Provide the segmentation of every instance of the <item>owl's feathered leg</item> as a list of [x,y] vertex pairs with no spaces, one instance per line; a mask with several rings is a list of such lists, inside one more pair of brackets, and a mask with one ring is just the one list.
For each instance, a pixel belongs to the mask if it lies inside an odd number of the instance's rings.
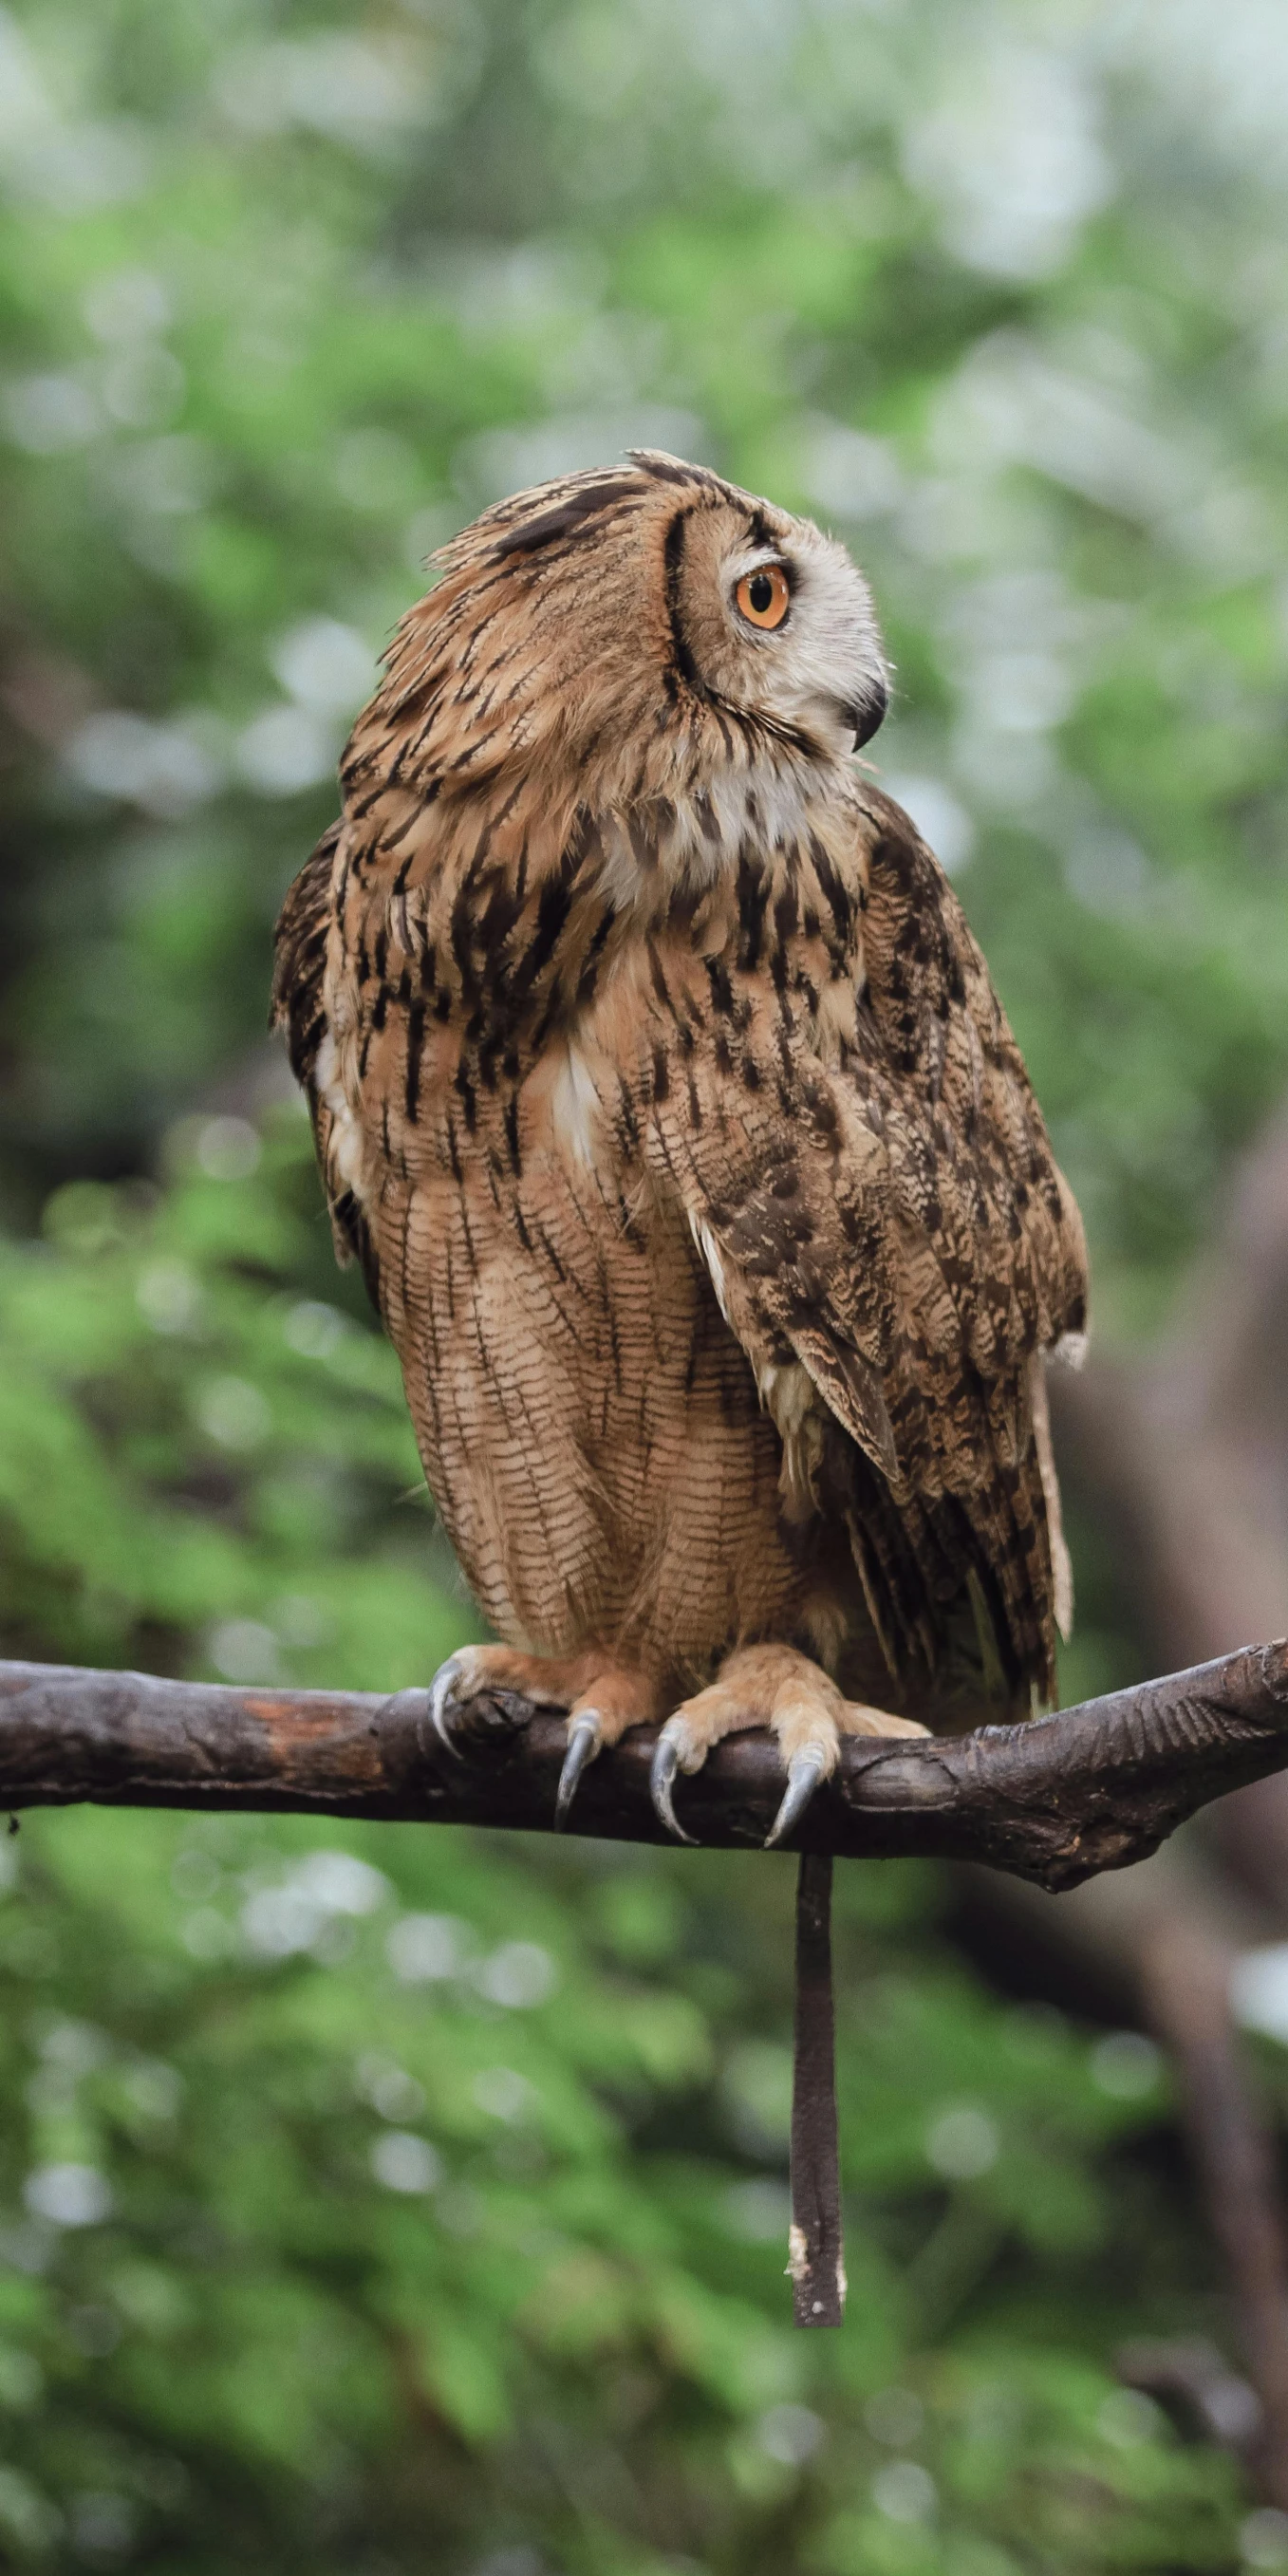
[[658,1739],[651,1770],[651,1794],[656,1814],[677,1839],[688,1840],[675,1815],[672,1793],[677,1771],[691,1774],[700,1769],[711,1749],[729,1733],[767,1726],[775,1733],[787,1772],[787,1787],[766,1847],[778,1845],[796,1826],[820,1783],[837,1767],[843,1734],[920,1735],[928,1731],[918,1723],[845,1699],[834,1681],[802,1652],[785,1645],[759,1644],[737,1649],[726,1659],[714,1684],[682,1704],[668,1719]]
[[630,1726],[655,1720],[665,1702],[657,1681],[639,1668],[614,1662],[604,1647],[590,1647],[572,1656],[543,1656],[501,1646],[474,1646],[461,1649],[441,1666],[430,1689],[430,1713],[435,1729],[449,1750],[457,1752],[451,1732],[453,1712],[478,1696],[511,1694],[542,1707],[568,1711],[568,1743],[557,1791],[555,1825],[562,1828],[585,1767],[604,1747],[613,1745]]

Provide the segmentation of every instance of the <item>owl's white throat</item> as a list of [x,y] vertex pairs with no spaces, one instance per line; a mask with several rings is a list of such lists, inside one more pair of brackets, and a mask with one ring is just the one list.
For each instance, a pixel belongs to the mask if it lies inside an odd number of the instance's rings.
[[712,889],[737,866],[740,855],[749,848],[766,853],[801,840],[818,821],[822,807],[834,810],[852,775],[845,763],[822,765],[813,775],[763,762],[738,771],[716,772],[706,784],[643,805],[630,814],[612,808],[597,818],[603,854],[599,886],[616,911],[650,912],[676,893],[701,894]]

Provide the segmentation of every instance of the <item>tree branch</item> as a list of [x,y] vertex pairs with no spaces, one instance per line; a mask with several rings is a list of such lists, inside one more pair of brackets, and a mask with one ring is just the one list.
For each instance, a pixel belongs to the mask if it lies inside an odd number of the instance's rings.
[[[289,1811],[550,1830],[565,1738],[563,1723],[518,1701],[483,1697],[466,1707],[449,1752],[432,1730],[425,1690],[376,1695],[235,1688],[33,1664],[0,1663],[0,1810],[75,1803]],[[1201,1805],[1288,1765],[1288,1642],[1253,1647],[1031,1723],[931,1741],[848,1739],[837,1776],[819,1792],[794,1842],[799,1849],[857,1857],[938,1856],[981,1861],[1057,1891],[1144,1857]],[[759,1846],[771,1825],[783,1784],[776,1749],[765,1733],[729,1737],[694,1780],[680,1783],[678,1802],[687,1829],[707,1845]],[[647,1794],[653,1731],[638,1730],[588,1770],[569,1821],[578,1834],[645,1842],[665,1841]]]
[[793,2222],[788,2245],[795,2323],[803,2328],[840,2326],[844,2319],[846,2288],[835,2074],[835,2045],[830,1926],[833,1861],[830,1855],[805,1853],[799,1862],[796,1919],[794,2056],[790,2170]]

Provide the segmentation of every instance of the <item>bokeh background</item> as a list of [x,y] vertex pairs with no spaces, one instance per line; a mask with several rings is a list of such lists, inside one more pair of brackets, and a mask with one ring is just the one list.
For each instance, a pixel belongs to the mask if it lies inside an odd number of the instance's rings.
[[[335,807],[336,753],[429,550],[500,493],[643,441],[704,459],[843,534],[872,578],[899,676],[876,767],[935,843],[981,936],[1090,1226],[1101,1368],[1064,1418],[1083,1613],[1065,1696],[1284,1625],[1280,1097],[1288,1086],[1288,20],[1270,0],[181,0],[12,0],[0,34],[0,1651],[193,1675],[391,1687],[422,1681],[473,1622],[425,1502],[392,1357],[332,1257],[303,1116],[263,1028],[275,907]],[[927,1867],[850,1868],[838,1887],[841,2071],[852,2296],[843,2335],[793,2338],[784,2277],[792,1864],[403,1829],[76,1812],[27,1819],[0,1852],[0,2558],[14,2566],[360,2576],[1036,2576],[1288,2566],[1288,2521],[1113,2376],[1123,2336],[1227,2329],[1158,2050],[1135,2022],[1129,1937],[1069,1908],[1024,1913]],[[1184,1499],[1201,1437],[1224,1447],[1221,1528]],[[1257,1525],[1223,1589],[1214,1568],[1251,1496]],[[1247,1346],[1237,1405],[1220,1365],[1238,1325]]]

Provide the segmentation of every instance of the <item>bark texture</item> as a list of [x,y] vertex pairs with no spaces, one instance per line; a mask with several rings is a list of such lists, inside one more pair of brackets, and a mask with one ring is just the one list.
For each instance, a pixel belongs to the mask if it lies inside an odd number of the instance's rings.
[[[307,1812],[549,1830],[566,1737],[563,1723],[520,1702],[481,1698],[467,1705],[448,1749],[430,1724],[428,1692],[412,1689],[393,1696],[221,1687],[121,1672],[0,1662],[0,1809],[78,1803]],[[847,1739],[839,1772],[818,1794],[793,1842],[803,1851],[867,1858],[917,1854],[983,1862],[1055,1892],[1141,1859],[1208,1801],[1288,1767],[1288,1642],[1256,1646],[1018,1727],[986,1728],[963,1738],[920,1741]],[[783,1785],[777,1750],[766,1733],[730,1736],[694,1779],[682,1782],[677,1803],[687,1831],[707,1845],[758,1847],[770,1829]],[[655,1729],[639,1729],[589,1769],[569,1822],[578,1834],[649,1843],[666,1839],[650,1805],[648,1776]]]

